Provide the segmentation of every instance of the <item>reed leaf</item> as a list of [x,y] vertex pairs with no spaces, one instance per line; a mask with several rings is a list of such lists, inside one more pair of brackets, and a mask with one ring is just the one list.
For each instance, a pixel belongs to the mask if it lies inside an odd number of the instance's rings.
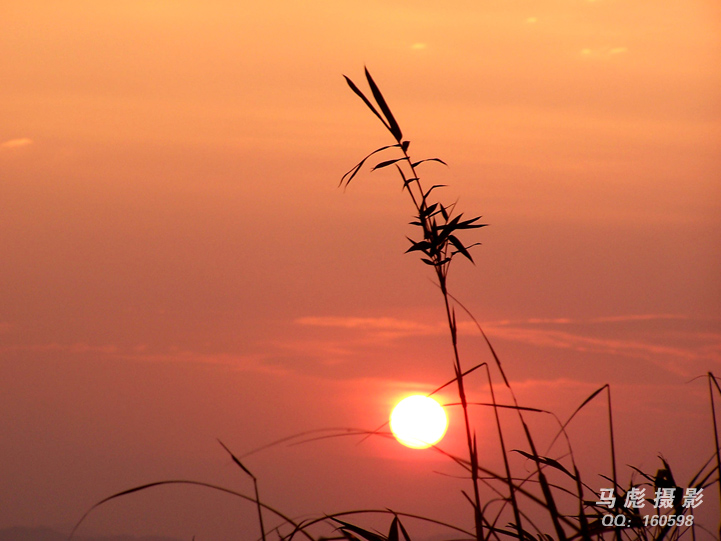
[[386,121],[376,109],[373,105],[358,87],[347,76],[343,75],[347,83],[351,89],[366,105],[379,119],[383,123],[386,128],[390,130],[390,127]]
[[401,144],[402,136],[402,132],[383,96],[380,90],[375,83],[367,68],[365,70],[365,74],[370,87],[376,101],[384,115],[387,121],[387,127],[396,140]]

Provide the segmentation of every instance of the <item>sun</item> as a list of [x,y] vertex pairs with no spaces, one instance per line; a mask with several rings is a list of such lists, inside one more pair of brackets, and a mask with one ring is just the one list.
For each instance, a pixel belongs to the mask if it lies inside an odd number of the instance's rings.
[[423,449],[435,444],[443,438],[448,425],[447,415],[443,407],[435,399],[422,395],[412,395],[399,402],[392,411],[390,418],[390,427],[393,434],[400,443],[410,448]]

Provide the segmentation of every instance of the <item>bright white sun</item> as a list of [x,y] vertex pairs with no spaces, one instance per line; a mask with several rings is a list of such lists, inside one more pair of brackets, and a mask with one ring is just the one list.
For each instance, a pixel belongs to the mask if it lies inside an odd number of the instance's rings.
[[420,449],[427,448],[441,440],[447,430],[448,420],[444,409],[435,399],[421,395],[413,395],[404,399],[395,406],[390,417],[390,427],[393,434],[400,443],[408,447]]

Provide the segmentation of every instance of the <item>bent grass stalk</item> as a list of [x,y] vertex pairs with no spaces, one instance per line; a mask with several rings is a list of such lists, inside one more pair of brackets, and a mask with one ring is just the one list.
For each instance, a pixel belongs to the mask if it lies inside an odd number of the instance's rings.
[[[669,525],[647,527],[638,511],[620,505],[630,491],[643,485],[657,489],[668,488],[681,489],[675,481],[669,464],[661,456],[662,467],[653,476],[633,467],[647,482],[640,485],[630,483],[626,490],[618,483],[610,385],[605,384],[588,396],[563,423],[549,411],[520,405],[493,346],[475,317],[448,289],[448,276],[451,263],[458,254],[473,262],[470,251],[476,244],[466,245],[457,235],[462,232],[483,227],[479,216],[463,220],[463,214],[456,213],[455,204],[445,205],[432,198],[443,185],[434,185],[424,190],[418,171],[419,166],[429,162],[446,163],[438,157],[413,161],[408,152],[410,146],[378,86],[366,68],[365,75],[373,100],[369,99],[352,80],[344,76],[349,87],[381,122],[396,142],[374,150],[343,175],[339,185],[347,188],[369,159],[381,153],[396,152],[396,157],[378,162],[370,171],[391,167],[396,170],[416,210],[413,225],[420,229],[419,240],[408,239],[411,245],[407,252],[420,252],[422,262],[433,269],[443,301],[453,354],[453,378],[437,388],[429,396],[455,383],[458,400],[445,406],[462,408],[467,456],[456,456],[435,445],[430,447],[456,464],[467,474],[471,484],[471,496],[462,491],[473,510],[473,532],[437,519],[386,509],[365,509],[327,514],[304,520],[293,519],[261,501],[257,479],[232,451],[218,440],[233,461],[254,482],[254,495],[250,496],[217,485],[189,480],[170,480],[150,483],[117,493],[96,503],[80,519],[70,534],[71,539],[87,516],[96,508],[115,499],[163,485],[194,485],[229,494],[255,505],[258,513],[258,527],[262,541],[272,532],[281,540],[292,540],[299,536],[312,541],[339,539],[354,541],[412,541],[400,518],[438,525],[478,541],[513,539],[521,541],[602,541],[609,535],[617,541],[661,541],[667,538],[675,541],[690,531],[695,541],[698,525]],[[582,480],[566,429],[583,409],[601,395],[605,391],[609,433],[611,477],[603,476],[611,485],[616,504],[610,508],[595,500],[601,496]],[[504,405],[497,400],[489,363],[482,362],[464,370],[459,353],[456,308],[470,317],[483,339],[513,403]],[[480,464],[476,436],[469,413],[472,407],[492,407],[503,463],[503,473],[495,472]],[[721,501],[721,453],[715,409],[715,392],[721,396],[721,387],[715,374],[707,372],[715,447],[714,453],[700,468],[686,486],[702,490],[717,484]],[[244,454],[242,458],[275,445],[308,443],[332,437],[349,436],[373,436],[392,437],[385,424],[375,430],[347,428],[313,430],[287,437]],[[539,454],[525,415],[552,414],[560,426],[544,455]],[[500,410],[511,410],[517,414],[528,449],[508,449],[500,415]],[[491,402],[469,401],[465,379],[484,367]],[[350,522],[348,518],[378,513],[392,518],[388,535],[370,531]],[[533,470],[523,476],[514,476],[509,459],[512,452],[534,464]],[[561,436],[568,451],[558,459],[547,455]],[[332,526],[337,532],[333,538],[311,533],[319,525]],[[281,520],[280,524],[266,531],[263,510]],[[603,519],[610,514],[622,517],[626,526],[607,525]],[[690,512],[678,498],[669,514],[682,515]],[[575,505],[573,512],[563,512],[556,498],[571,500]],[[481,486],[495,496],[482,503]],[[538,517],[539,510],[551,527],[552,535]],[[565,456],[571,461],[567,468],[561,461]],[[717,539],[721,541],[721,523]]]
[[[442,186],[435,185],[425,192],[416,168],[424,162],[434,161],[446,164],[440,158],[432,158],[413,162],[408,154],[410,141],[404,140],[401,130],[382,94],[366,68],[365,76],[382,115],[360,89],[346,76],[346,81],[352,90],[380,120],[396,141],[396,144],[377,149],[341,178],[341,184],[347,187],[368,157],[387,149],[394,148],[400,149],[402,157],[384,161],[374,166],[373,171],[394,165],[403,182],[403,189],[408,192],[416,211],[416,221],[411,223],[422,228],[422,240],[416,241],[410,240],[411,246],[406,252],[419,251],[425,256],[420,259],[434,269],[442,294],[454,354],[454,369],[459,397],[462,405],[466,440],[470,458],[473,496],[470,500],[474,510],[474,519],[477,541],[483,541],[484,523],[479,491],[478,474],[478,458],[476,438],[471,426],[462,368],[458,350],[455,308],[451,306],[447,286],[447,277],[451,262],[458,252],[473,262],[468,249],[454,233],[458,231],[483,227],[487,224],[478,224],[479,216],[461,222],[462,213],[452,218],[453,206],[446,206],[438,202],[429,204],[429,198],[434,189]],[[402,164],[408,169],[405,173]]]

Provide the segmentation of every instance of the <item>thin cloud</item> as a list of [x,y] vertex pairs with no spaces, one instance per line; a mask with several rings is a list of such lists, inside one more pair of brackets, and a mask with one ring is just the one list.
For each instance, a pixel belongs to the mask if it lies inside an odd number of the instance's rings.
[[203,353],[184,350],[184,351],[156,353],[140,353],[136,352],[118,355],[119,357],[129,360],[152,363],[188,363],[222,365],[237,370],[263,373],[284,376],[292,373],[283,366],[268,364],[264,355],[243,355],[227,353]]
[[17,148],[30,145],[34,143],[32,139],[26,138],[18,138],[14,139],[10,139],[0,144],[0,148]]
[[117,354],[118,348],[113,345],[92,345],[82,342],[67,344],[53,342],[45,344],[13,345],[8,345],[0,347],[0,351],[6,352],[11,351],[53,352],[88,353]]
[[305,317],[294,320],[297,324],[313,326],[342,328],[362,330],[379,331],[391,331],[411,333],[418,333],[435,332],[438,328],[410,320],[402,320],[390,317],[368,318],[346,317]]
[[516,320],[501,320],[493,322],[485,322],[484,325],[502,326],[507,325],[519,325],[527,324],[531,325],[548,324],[559,324],[563,325],[573,323],[575,321],[568,318],[528,318],[530,319]]
[[687,320],[691,319],[690,316],[677,314],[640,314],[636,315],[629,315],[595,318],[589,321],[594,322],[602,323],[609,322],[622,322],[643,321],[666,320]]
[[491,332],[496,337],[514,341],[525,342],[533,345],[611,354],[617,354],[634,357],[640,357],[649,359],[654,355],[666,355],[688,360],[699,360],[707,356],[686,349],[659,345],[646,342],[628,340],[597,338],[566,332],[535,329],[513,328],[494,328]]
[[541,325],[564,325],[575,324],[584,325],[600,323],[614,323],[637,322],[660,321],[689,321],[695,318],[682,314],[634,314],[614,316],[609,316],[587,319],[555,318],[531,318],[516,320],[500,320],[483,322],[483,325],[495,326]]
[[512,379],[511,384],[515,393],[520,396],[528,396],[529,393],[537,395],[563,397],[563,401],[568,403],[570,398],[576,396],[579,405],[584,399],[589,396],[601,386],[596,382],[592,382],[566,377],[542,379],[533,378],[525,379]]
[[[154,352],[147,351],[147,346],[142,344],[126,350],[112,344],[94,345],[83,342],[71,343],[62,343],[53,342],[44,344],[23,344],[0,346],[0,352],[10,352],[23,351],[43,353],[68,353],[80,355],[89,354],[96,356],[103,355],[111,359],[126,361],[154,363],[188,363],[222,365],[236,370],[249,371],[279,375],[286,375],[291,373],[287,368],[267,363],[268,356],[256,354],[209,353],[188,350],[172,349],[170,351]],[[4,324],[0,323],[0,333]]]
[[628,53],[628,48],[623,46],[618,46],[614,47],[606,46],[607,47],[591,48],[583,48],[580,52],[581,56],[588,58],[608,58],[622,54]]
[[319,340],[307,339],[303,340],[279,341],[271,344],[276,350],[304,357],[310,355],[321,356],[325,358],[345,358],[354,355],[354,347],[363,342],[342,340]]
[[[379,333],[396,333],[400,336],[443,334],[447,332],[446,322],[440,321],[435,324],[427,324],[411,320],[399,319],[391,317],[371,317],[367,318],[351,317],[303,317],[295,320],[295,324],[320,327],[341,328]],[[681,314],[629,314],[631,315],[608,316],[588,319],[558,318],[529,318],[514,320],[509,319],[479,322],[483,329],[497,329],[506,327],[521,329],[528,327],[570,326],[571,325],[584,326],[613,323],[651,322],[656,321],[689,321],[696,318]],[[458,321],[458,327],[459,331],[477,332],[476,324],[471,321]],[[537,334],[558,332],[538,329],[533,331]]]
[[[721,362],[721,336],[715,333],[677,329],[672,332],[654,326],[640,334],[634,331],[636,324],[672,321],[701,321],[682,314],[633,314],[585,319],[559,318],[532,318],[481,322],[481,326],[492,340],[498,339],[539,347],[642,359],[666,365],[672,370],[677,370],[679,363],[698,362]],[[411,320],[398,319],[390,317],[365,318],[345,317],[307,317],[296,320],[298,324],[358,331],[359,338],[353,343],[357,346],[382,339],[402,339],[414,336],[439,336],[449,333],[446,325],[440,321],[435,324],[425,324]],[[474,321],[458,321],[458,329],[462,335],[470,337],[479,336]],[[342,357],[349,352],[334,351],[336,357]],[[314,344],[318,351],[320,344]]]

